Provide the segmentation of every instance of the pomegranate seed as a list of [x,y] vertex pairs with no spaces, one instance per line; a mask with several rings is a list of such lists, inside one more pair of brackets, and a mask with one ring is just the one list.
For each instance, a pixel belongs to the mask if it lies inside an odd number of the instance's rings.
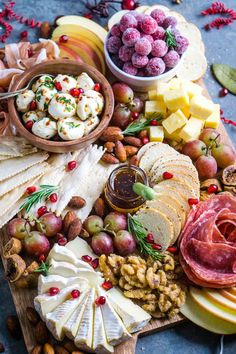
[[95,91],[99,92],[101,90],[101,86],[100,83],[95,83],[94,88]]
[[31,131],[34,123],[33,122],[31,119],[30,121],[26,122],[25,127],[27,130]]
[[56,236],[56,241],[57,243],[59,239],[64,237],[65,236],[61,233],[57,233]]
[[77,298],[80,296],[80,291],[76,289],[75,289],[73,290],[72,290],[71,294],[72,298],[76,299]]
[[96,269],[98,267],[99,263],[99,259],[97,258],[96,258],[92,260],[91,265],[93,268],[94,269]]
[[219,92],[219,96],[222,97],[226,96],[228,94],[228,90],[226,88],[222,88]]
[[57,194],[56,193],[52,193],[54,194],[51,194],[49,198],[52,203],[53,203],[57,202],[58,198]]
[[148,143],[149,143],[149,138],[148,137],[144,137],[143,139],[142,137],[142,144],[144,145]]
[[38,259],[39,259],[39,262],[44,262],[46,258],[44,254],[41,254]]
[[146,237],[146,241],[149,243],[154,243],[154,237],[152,233],[148,233]]
[[70,38],[66,35],[61,35],[59,38],[59,42],[62,43],[67,43],[69,39]]
[[214,184],[212,184],[208,187],[207,192],[208,190],[208,194],[212,194],[217,192],[218,190],[218,186]]
[[55,88],[59,91],[63,90],[62,89],[62,86],[60,82],[55,82]]
[[122,9],[125,10],[134,10],[136,8],[136,4],[134,0],[123,0],[122,3]]
[[157,126],[158,124],[158,123],[154,118],[152,121],[151,119],[150,125],[153,126]]
[[111,290],[109,289],[113,288],[113,286],[111,282],[109,281],[105,281],[102,283],[102,287],[106,290]]
[[21,32],[20,34],[20,38],[23,39],[27,38],[28,36],[28,31],[24,30],[26,31]]
[[92,257],[88,255],[84,255],[80,258],[85,262],[90,263],[92,261]]
[[40,217],[46,213],[47,211],[47,207],[45,206],[41,206],[43,207],[40,207],[37,211],[38,216]]
[[60,292],[59,288],[55,287],[51,287],[49,290],[49,295],[52,296],[56,295]]
[[28,51],[28,56],[29,58],[33,56],[34,53],[32,48],[29,48]]
[[139,113],[137,112],[131,112],[131,117],[134,121],[135,120],[139,117]]
[[106,302],[106,298],[103,296],[98,297],[95,301],[95,303],[97,306],[104,305]]
[[188,201],[188,203],[190,206],[195,205],[199,203],[199,200],[196,198],[189,198]]
[[162,248],[162,246],[158,244],[154,243],[150,246],[155,250],[161,250]]
[[67,239],[64,237],[60,237],[57,242],[60,246],[65,246],[67,243]]
[[167,171],[163,173],[163,179],[168,180],[168,179],[172,179],[173,178],[173,174],[169,172],[168,173]]
[[70,91],[70,94],[74,97],[78,97],[84,92],[81,92],[81,89],[83,91],[83,89],[72,88]]
[[169,251],[171,253],[176,253],[178,249],[176,248],[178,247],[170,246],[172,247],[168,247],[167,251]]
[[87,13],[82,16],[88,19],[92,19],[93,18],[93,14],[91,13]]
[[220,115],[222,116],[224,113],[223,109],[220,109]]
[[27,194],[31,194],[35,192],[36,191],[36,187],[34,186],[29,186],[26,190]]
[[37,104],[35,100],[33,100],[32,102],[31,100],[30,107],[29,105],[30,110],[35,110],[37,108]]
[[71,171],[75,169],[77,165],[77,162],[74,160],[67,163],[69,164],[67,166],[69,171],[70,170]]

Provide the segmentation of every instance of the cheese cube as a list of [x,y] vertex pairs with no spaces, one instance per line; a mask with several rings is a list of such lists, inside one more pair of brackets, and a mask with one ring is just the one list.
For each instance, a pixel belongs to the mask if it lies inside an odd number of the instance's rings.
[[185,88],[188,94],[190,99],[194,96],[197,95],[201,95],[203,90],[203,88],[199,85],[195,83],[190,81],[184,80],[183,85]]
[[183,81],[182,79],[175,77],[176,78],[172,78],[169,82],[168,85],[168,89],[171,90],[179,88]]
[[161,82],[157,84],[156,96],[157,100],[163,101],[164,100],[164,96],[165,92],[169,89],[169,85],[167,83]]
[[166,107],[164,103],[165,102],[154,100],[150,100],[152,101],[146,101],[145,104],[145,114],[146,118],[148,118],[152,116],[154,114],[162,113],[164,117],[166,114]]
[[162,124],[165,129],[170,134],[177,130],[178,129],[184,126],[187,122],[188,121],[184,114],[183,114],[181,110],[178,110],[174,113],[173,113],[167,118],[162,122]]
[[182,112],[188,120],[189,116],[190,118],[190,110],[189,112],[190,106],[189,105],[185,106],[185,107],[181,109]]
[[220,121],[220,106],[219,104],[215,104],[215,109],[213,113],[205,120],[205,128],[210,128],[217,129],[219,127]]
[[182,85],[180,87],[175,89],[166,91],[164,95],[164,101],[166,105],[169,110],[173,111],[173,112],[183,108],[188,105],[189,105],[189,97],[187,93],[187,92]]
[[150,142],[162,142],[164,139],[164,130],[162,126],[151,126],[149,129],[149,136]]
[[167,130],[166,131],[164,127],[164,137],[169,140],[179,142],[183,139],[179,136],[179,134],[181,130],[181,128],[178,129],[171,134],[168,133]]
[[207,119],[214,111],[215,107],[213,102],[210,100],[206,98],[201,95],[197,95],[192,98],[190,102],[190,113],[195,116],[203,119]]
[[199,136],[201,132],[202,127],[204,123],[204,121],[203,120],[192,116],[187,122],[187,123],[181,130],[179,134],[180,138],[184,140],[186,142],[191,140],[198,139]]
[[148,93],[148,99],[151,100],[157,100],[157,93],[156,89],[152,89],[154,90],[149,90]]

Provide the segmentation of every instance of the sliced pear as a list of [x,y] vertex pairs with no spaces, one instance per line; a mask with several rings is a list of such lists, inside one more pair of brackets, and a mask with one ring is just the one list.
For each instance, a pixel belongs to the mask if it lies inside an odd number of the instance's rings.
[[221,294],[218,290],[208,289],[203,289],[203,291],[209,299],[215,302],[220,304],[221,305],[230,309],[236,311],[236,301],[232,301],[230,300],[226,297]]
[[111,17],[108,22],[108,30],[110,31],[113,26],[114,25],[120,22],[120,21],[122,17],[125,13],[130,12],[127,10],[122,10],[117,12],[112,16]]

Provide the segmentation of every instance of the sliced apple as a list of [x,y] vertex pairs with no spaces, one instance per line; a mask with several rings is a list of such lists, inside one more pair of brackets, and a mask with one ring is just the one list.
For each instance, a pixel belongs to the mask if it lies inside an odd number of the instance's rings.
[[236,295],[232,294],[229,290],[228,292],[227,289],[223,289],[219,291],[221,295],[229,299],[230,300],[235,302],[236,304]]
[[64,16],[59,18],[58,18],[56,22],[58,26],[65,25],[78,25],[85,28],[93,33],[100,38],[100,39],[104,44],[107,35],[107,31],[101,26],[95,22],[91,20],[81,16]]
[[60,49],[60,57],[63,58],[72,59],[70,60],[75,60],[82,63],[83,61],[79,55],[71,49],[64,46],[60,44],[58,44]]
[[236,311],[231,310],[223,306],[218,303],[217,304],[208,299],[201,289],[190,287],[190,294],[193,300],[204,310],[212,314],[217,317],[234,324],[236,325]]
[[201,327],[214,333],[221,334],[232,334],[236,333],[236,325],[224,320],[219,318],[211,313],[210,313],[204,309],[195,302],[189,294],[188,293],[187,298],[185,304],[182,306],[180,310],[183,315],[191,321],[197,325]]
[[216,303],[218,303],[223,306],[235,311],[236,311],[236,302],[230,300],[226,297],[225,297],[217,290],[203,288],[203,292],[208,298]]

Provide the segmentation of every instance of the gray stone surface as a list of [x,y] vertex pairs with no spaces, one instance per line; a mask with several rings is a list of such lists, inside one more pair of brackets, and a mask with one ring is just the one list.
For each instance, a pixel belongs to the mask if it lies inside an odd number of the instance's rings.
[[[139,354],[147,353],[186,354],[216,354],[220,352],[219,342],[220,336],[212,334],[188,322],[165,331],[142,338],[138,342],[136,353]],[[235,66],[236,52],[235,46],[236,40],[236,23],[219,31],[215,30],[207,32],[203,29],[204,24],[210,19],[201,16],[200,12],[211,4],[211,1],[199,0],[183,0],[182,5],[176,5],[172,4],[171,0],[160,0],[160,4],[171,7],[173,10],[181,12],[188,20],[196,24],[201,30],[206,49],[206,53],[209,65],[213,63],[224,63]],[[43,0],[39,1],[31,0],[17,0],[15,8],[17,12],[25,16],[34,17],[39,20],[53,21],[56,16],[68,14],[77,14],[84,13],[84,8],[83,1],[63,0]],[[23,341],[16,341],[9,336],[5,329],[5,319],[7,315],[15,312],[8,286],[3,274],[2,268],[0,265],[0,342],[4,343],[6,349],[5,354],[25,354],[26,350]],[[220,87],[212,76],[209,67],[205,78],[205,82],[210,93],[214,101],[220,103],[225,113],[226,117],[236,121],[236,105],[235,96],[230,94],[224,98],[219,98],[218,95]],[[227,336],[225,340],[224,354],[233,354],[236,350],[236,340],[235,336]],[[27,28],[14,22],[14,31],[9,41],[12,42],[19,40],[19,33]],[[236,127],[227,126],[227,130],[234,142],[236,141]],[[32,42],[37,39],[37,30],[29,30],[29,37]],[[236,7],[236,0],[225,0],[225,4],[229,7]],[[155,4],[156,0],[143,0],[142,4]],[[106,20],[96,20],[105,26]],[[2,1],[0,1],[0,6],[2,5]]]

